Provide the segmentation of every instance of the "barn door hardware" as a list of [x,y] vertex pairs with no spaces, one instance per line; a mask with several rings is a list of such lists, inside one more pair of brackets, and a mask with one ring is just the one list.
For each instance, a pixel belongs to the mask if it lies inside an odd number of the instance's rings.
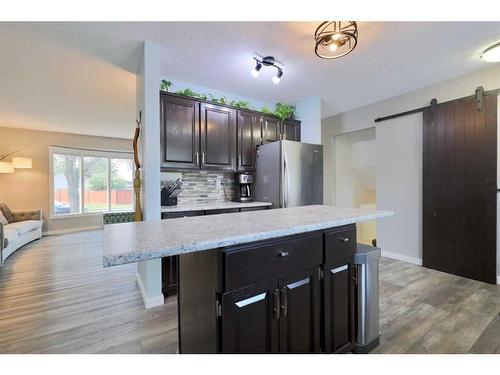
[[484,88],[481,86],[480,86],[476,88],[475,92],[476,110],[478,112],[483,112],[483,104],[484,92]]

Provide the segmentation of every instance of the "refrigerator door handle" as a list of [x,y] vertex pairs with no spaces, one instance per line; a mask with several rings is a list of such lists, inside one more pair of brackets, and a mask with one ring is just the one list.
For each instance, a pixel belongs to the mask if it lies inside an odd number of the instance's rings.
[[288,204],[288,182],[287,169],[286,156],[284,159],[284,166],[283,170],[284,174],[283,193],[284,198],[283,207],[286,208],[287,208]]

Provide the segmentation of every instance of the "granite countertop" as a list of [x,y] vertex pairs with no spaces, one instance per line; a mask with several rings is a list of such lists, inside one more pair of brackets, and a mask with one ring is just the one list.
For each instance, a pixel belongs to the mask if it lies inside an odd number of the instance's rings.
[[205,216],[188,217],[175,219],[105,225],[103,236],[103,263],[105,267],[143,261],[162,257],[213,249],[267,239],[331,228],[343,225],[366,221],[393,215],[391,211],[380,211],[361,209],[340,208],[331,206],[319,205],[266,210],[252,211]]
[[250,202],[246,203],[240,202],[227,201],[223,202],[203,202],[187,204],[183,204],[175,206],[161,206],[161,213],[171,213],[189,211],[199,211],[207,210],[228,209],[239,208],[260,207],[271,206],[273,203],[265,202]]

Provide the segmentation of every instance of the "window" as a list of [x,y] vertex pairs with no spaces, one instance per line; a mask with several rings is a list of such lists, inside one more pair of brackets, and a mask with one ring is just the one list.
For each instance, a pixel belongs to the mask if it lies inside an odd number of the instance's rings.
[[51,146],[49,152],[51,183],[51,217],[59,217],[79,215],[89,215],[113,211],[125,211],[133,209],[133,162],[131,153],[124,153],[66,148]]

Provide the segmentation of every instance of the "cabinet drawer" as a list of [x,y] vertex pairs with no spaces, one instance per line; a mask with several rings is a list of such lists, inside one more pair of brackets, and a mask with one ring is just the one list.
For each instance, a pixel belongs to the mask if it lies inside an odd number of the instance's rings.
[[186,211],[182,212],[162,213],[162,219],[169,219],[187,217],[200,216],[204,215],[204,211]]
[[254,211],[264,210],[270,208],[267,206],[263,206],[259,207],[242,207],[240,210],[241,212]]
[[239,212],[239,209],[237,208],[233,208],[235,209],[220,209],[206,210],[206,215],[210,215],[228,213],[234,213]]
[[349,228],[341,229],[330,232],[325,233],[325,263],[333,262],[338,259],[353,255],[356,250],[356,226],[350,226]]
[[282,240],[278,242],[252,247],[246,247],[238,249],[229,249],[224,252],[224,268],[225,290],[232,290],[259,283],[265,282],[272,278],[289,273],[316,266],[322,263],[322,234],[316,234],[288,240]]

